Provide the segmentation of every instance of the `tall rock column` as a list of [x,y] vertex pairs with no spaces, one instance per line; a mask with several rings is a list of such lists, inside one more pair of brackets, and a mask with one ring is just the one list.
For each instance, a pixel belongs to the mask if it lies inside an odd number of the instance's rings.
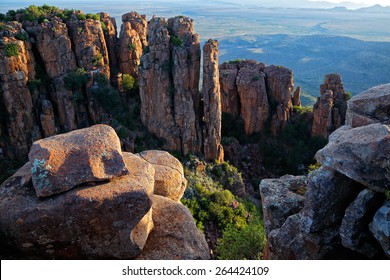
[[286,125],[290,118],[292,113],[292,94],[294,90],[294,82],[292,70],[281,66],[270,65],[265,68],[267,91],[269,99],[272,114],[271,121],[271,131],[274,135],[281,129]]
[[138,68],[140,64],[143,50],[147,45],[147,41],[146,37],[147,31],[147,22],[145,17],[143,14],[142,16],[135,12],[131,12],[123,15],[122,18],[122,24],[119,39],[118,49],[119,63],[119,69],[121,73],[125,74],[129,74],[134,77],[138,77]]
[[220,88],[219,80],[218,57],[218,41],[212,40],[211,39],[203,46],[203,88],[202,92],[203,110],[203,147],[206,160],[216,160],[223,161],[223,148],[221,144],[221,124],[222,114]]
[[324,83],[320,87],[320,96],[317,100],[313,107],[313,113],[314,117],[312,129],[312,136],[322,136],[326,138],[335,130],[345,124],[346,113],[347,109],[347,95],[343,87],[340,76],[337,74],[327,74],[324,79]]
[[103,24],[102,23],[102,28],[104,35],[108,52],[110,70],[111,72],[111,76],[117,74],[118,72],[118,66],[117,47],[118,41],[117,32],[117,28],[115,19],[109,16],[107,13],[101,12],[100,15],[100,19]]
[[30,91],[27,83],[29,79],[35,79],[35,74],[34,67],[29,67],[35,64],[31,49],[31,45],[29,41],[18,40],[13,36],[22,31],[21,24],[12,22],[0,32],[0,137],[0,146],[1,154],[8,158],[17,159],[21,160],[27,155],[29,148],[32,142],[40,138],[39,126],[37,126],[33,108],[33,104]]
[[165,148],[173,150],[180,150],[181,145],[174,121],[173,110],[173,99],[174,91],[171,73],[170,35],[167,28],[167,21],[163,18],[153,17],[148,24],[148,52],[145,52],[141,59],[141,64],[139,68],[139,81],[141,105],[141,118],[142,122],[147,128],[151,132],[155,134],[159,137],[165,139],[166,143]]
[[172,62],[173,96],[174,102],[173,106],[174,110],[174,117],[181,143],[181,150],[183,154],[194,153],[200,150],[201,144],[201,131],[199,123],[199,113],[198,115],[199,99],[200,55],[200,43],[198,35],[194,33],[193,20],[185,17],[177,17],[168,19],[168,27],[171,37]]
[[72,46],[67,27],[59,18],[53,18],[49,21],[40,24],[36,23],[30,23],[26,28],[27,32],[35,39],[35,46],[43,63],[46,74],[51,81],[51,88],[49,92],[50,98],[58,114],[60,128],[66,131],[70,131],[77,128],[76,108],[72,101],[73,92],[65,88],[64,79],[68,72],[77,68],[75,55],[72,50]]

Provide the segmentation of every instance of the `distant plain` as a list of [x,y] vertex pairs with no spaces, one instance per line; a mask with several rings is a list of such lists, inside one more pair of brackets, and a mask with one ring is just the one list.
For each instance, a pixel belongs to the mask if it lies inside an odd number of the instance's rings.
[[296,86],[300,85],[305,93],[303,99],[304,105],[312,105],[319,94],[319,87],[323,80],[323,76],[328,73],[337,73],[341,74],[345,88],[354,95],[372,86],[390,82],[390,8],[373,7],[356,10],[348,10],[340,7],[331,9],[278,8],[262,7],[258,4],[247,5],[234,3],[227,1],[116,1],[71,1],[38,1],[3,0],[0,4],[0,12],[4,13],[10,9],[16,9],[34,5],[50,4],[62,8],[79,9],[87,13],[106,12],[115,17],[120,27],[121,15],[127,12],[134,11],[147,15],[149,20],[153,15],[169,18],[178,15],[185,15],[195,20],[195,31],[199,34],[202,41],[212,38],[220,40],[220,62],[239,59],[254,59],[267,64],[283,65],[293,70]]

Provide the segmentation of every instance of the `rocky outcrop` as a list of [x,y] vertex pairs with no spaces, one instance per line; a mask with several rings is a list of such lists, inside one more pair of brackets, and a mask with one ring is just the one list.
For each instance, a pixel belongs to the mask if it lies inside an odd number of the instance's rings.
[[75,131],[40,140],[34,143],[31,148],[29,155],[29,159],[32,164],[32,182],[38,197],[44,197],[63,192],[83,183],[105,180],[122,175],[129,174],[122,157],[120,142],[113,128],[106,125],[97,125],[89,128]]
[[109,60],[109,64],[111,73],[111,77],[112,81],[114,79],[113,75],[117,74],[119,69],[118,67],[118,63],[117,48],[118,43],[117,28],[115,18],[110,17],[107,13],[102,12],[98,15],[100,15],[100,20],[101,22],[107,48]]
[[29,80],[35,79],[36,74],[34,68],[35,61],[33,56],[31,42],[19,40],[13,37],[24,32],[24,36],[28,36],[22,28],[20,23],[10,22],[0,32],[0,135],[0,145],[5,157],[15,159],[23,159],[33,141],[41,137],[40,131],[35,119],[34,105],[28,85]]
[[291,116],[293,103],[298,107],[300,104],[300,90],[297,88],[293,97],[294,84],[293,75],[291,70],[284,67],[271,65],[267,66],[252,60],[226,62],[219,66],[221,87],[222,107],[222,112],[230,114],[235,117],[241,117],[244,121],[245,134],[250,134],[264,130],[269,123],[271,131],[274,135],[286,125]]
[[[165,148],[180,151],[185,155],[192,153],[203,152],[207,159],[221,159],[220,132],[220,105],[218,97],[219,87],[214,78],[214,84],[206,78],[205,82],[208,86],[207,91],[200,101],[199,89],[200,57],[200,46],[198,35],[194,34],[193,21],[185,17],[180,16],[167,20],[155,17],[148,23],[148,46],[141,59],[141,64],[139,70],[139,80],[141,103],[141,120],[148,130],[166,141]],[[215,75],[216,49],[211,52],[211,48],[208,57],[213,59],[209,74]],[[216,117],[215,121],[211,124],[204,121],[204,117]],[[214,94],[209,93],[210,89]]]
[[75,14],[66,22],[69,29],[69,33],[72,43],[77,61],[78,66],[95,73],[100,73],[109,78],[110,74],[108,51],[104,35],[100,21],[92,19],[78,20]]
[[387,156],[390,152],[390,127],[377,123],[361,127],[353,128],[347,126],[343,126],[332,134],[329,138],[329,144],[324,148],[316,153],[316,159],[324,166],[332,168],[354,180],[374,190],[382,192],[386,190],[390,190],[390,172],[389,174],[390,163]]
[[320,95],[313,107],[313,116],[314,116],[312,128],[312,136],[321,136],[328,138],[329,134],[341,126],[345,124],[347,105],[347,99],[348,97],[342,85],[340,76],[337,74],[327,74],[324,79],[324,83],[320,87]]
[[177,260],[184,259],[188,260],[199,259],[209,259],[210,257],[208,246],[204,236],[196,227],[190,211],[183,205],[161,196],[156,195],[153,199],[153,215],[154,229],[151,233],[142,253],[136,259],[162,260],[162,259]]
[[369,232],[369,228],[368,226],[375,212],[383,203],[383,196],[376,192],[365,188],[347,208],[340,228],[340,234],[342,245],[345,247],[363,254],[370,258],[374,256],[378,253],[377,243]]
[[296,176],[286,175],[278,179],[266,179],[261,181],[260,186],[260,192],[262,199],[263,216],[265,223],[266,232],[269,233],[273,230],[281,227],[288,217],[299,212],[303,207],[307,184],[307,178],[304,176]]
[[375,238],[377,239],[388,258],[390,258],[390,203],[388,200],[375,214],[371,224],[370,225],[370,230]]
[[[389,236],[388,223],[389,218],[387,213],[384,193],[389,187],[388,162],[387,157],[389,145],[386,140],[388,136],[388,127],[377,118],[377,123],[367,122],[355,122],[364,125],[353,128],[347,125],[340,128],[330,135],[328,145],[317,153],[316,158],[323,164],[321,168],[309,174],[304,204],[302,210],[288,217],[282,225],[267,232],[268,236],[268,257],[272,259],[314,259],[351,258],[384,258],[388,257]],[[272,213],[265,216],[265,224],[276,224],[272,210],[268,207],[263,211]],[[270,193],[262,192],[262,201],[270,201],[278,191],[274,190]],[[352,115],[356,112],[364,112],[364,106],[359,110],[355,103],[347,113]],[[281,177],[279,184],[273,184],[274,188],[281,191],[286,179]],[[282,196],[276,204],[283,205],[291,200]],[[373,100],[366,99],[365,104],[376,104],[377,95],[372,95]],[[386,92],[380,92],[378,96],[384,96]],[[369,110],[374,110],[375,106],[371,106]]]
[[135,12],[131,12],[123,15],[122,18],[122,24],[119,39],[118,51],[119,61],[119,69],[121,73],[125,74],[129,74],[134,77],[138,77],[138,67],[141,61],[141,57],[143,49],[147,46],[146,33],[147,35],[147,23],[146,19],[144,15],[142,16]]
[[179,160],[174,157],[167,152],[161,151],[144,151],[138,155],[149,163],[153,165],[155,172],[154,178],[155,180],[154,190],[154,194],[169,198],[175,201],[179,202],[184,193],[187,185],[187,181],[184,176],[184,172],[183,167]]
[[203,140],[204,152],[206,160],[218,160],[219,162],[223,162],[223,148],[221,144],[221,128],[222,118],[221,103],[218,66],[218,41],[210,40],[203,46],[203,88],[202,93],[203,115],[202,123],[203,125]]
[[384,84],[386,85],[381,85],[371,88],[364,92],[351,98],[348,102],[348,109],[346,119],[346,124],[354,128],[356,127],[368,125],[374,123],[390,124],[390,84]]
[[[170,199],[154,195],[155,177],[161,179],[160,175],[155,176],[155,166],[162,168],[166,162],[170,168],[184,168],[164,152],[148,151],[143,156],[156,163],[152,165],[142,157],[129,153],[123,153],[123,159],[114,158],[116,167],[125,164],[130,174],[118,174],[105,181],[96,182],[87,180],[71,189],[42,198],[37,197],[34,188],[34,163],[28,163],[0,186],[0,242],[20,251],[20,256],[43,259],[129,259],[138,257],[144,259],[209,259],[209,252],[205,237],[197,228],[189,210],[181,204]],[[106,127],[97,126],[72,132],[73,138],[77,138],[79,145],[88,145],[90,149],[94,147],[110,146],[113,139],[101,136],[99,144],[88,141],[90,135],[101,135]],[[74,148],[68,157],[84,159],[83,152]],[[73,170],[83,170],[86,162],[73,160]],[[54,154],[60,154],[62,148],[52,143],[59,139],[57,137],[49,138],[53,145],[58,147]],[[78,176],[72,170],[68,169],[61,177]],[[58,191],[58,184],[54,182],[49,187]]]

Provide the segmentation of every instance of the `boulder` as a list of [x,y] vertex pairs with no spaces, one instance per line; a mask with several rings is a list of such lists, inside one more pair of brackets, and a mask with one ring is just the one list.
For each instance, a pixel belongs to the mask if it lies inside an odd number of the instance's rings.
[[370,258],[374,257],[379,251],[378,244],[369,232],[369,228],[368,226],[377,209],[383,204],[383,195],[369,189],[365,189],[360,192],[356,199],[351,203],[345,211],[345,215],[340,228],[340,235],[343,246],[350,249],[361,253]]
[[286,175],[278,179],[266,179],[261,181],[260,186],[260,193],[262,200],[263,214],[267,235],[273,230],[281,227],[288,217],[299,212],[303,208],[305,199],[304,195],[306,191],[307,181],[307,176],[296,176]]
[[60,193],[68,190],[82,183],[94,181],[100,181],[127,174],[128,171],[123,160],[119,139],[113,128],[106,125],[96,125],[89,128],[78,130],[64,134],[51,137],[37,141],[32,145],[29,155],[29,159],[32,165],[32,180],[36,193],[40,197],[44,197]]
[[178,202],[179,202],[184,193],[185,189],[186,189],[187,181],[184,176],[183,166],[177,159],[167,152],[163,151],[152,150],[150,151],[145,151],[140,153],[139,156],[145,160],[153,166],[155,170],[155,174],[154,177],[155,181],[154,190],[154,194],[166,197]]
[[369,89],[351,98],[348,102],[348,107],[346,120],[346,124],[355,127],[364,126],[369,124],[376,123],[389,124],[390,118],[390,84],[384,84]]
[[155,260],[190,259],[201,259],[205,260],[210,258],[209,248],[204,236],[197,228],[190,211],[184,206],[167,198],[155,195],[153,198],[153,216],[154,228],[150,234],[142,253],[137,258],[138,260],[151,259]]
[[390,189],[390,168],[390,161],[388,156],[390,152],[390,126],[377,123],[361,127],[353,128],[349,126],[344,126],[339,129],[330,135],[328,145],[316,153],[316,158],[322,165],[337,171],[354,180],[376,191],[383,192]]
[[377,240],[378,240],[382,247],[386,255],[390,258],[390,201],[387,201],[375,214],[372,222],[371,222],[369,226],[372,233]]
[[153,167],[145,161],[134,155],[125,155],[125,162],[131,170],[137,170],[131,174],[103,182],[85,184],[58,195],[45,198],[38,198],[31,183],[28,179],[28,165],[24,166],[19,172],[0,186],[0,234],[7,242],[12,244],[26,256],[33,256],[40,259],[86,259],[109,259],[116,258],[127,259],[135,257],[141,251],[152,228],[151,211],[152,202],[150,198],[153,192],[154,182]]

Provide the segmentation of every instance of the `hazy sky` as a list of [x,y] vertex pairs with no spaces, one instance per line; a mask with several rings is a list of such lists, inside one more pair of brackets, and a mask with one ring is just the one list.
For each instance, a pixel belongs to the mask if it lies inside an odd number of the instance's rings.
[[[383,6],[390,6],[390,0],[326,0],[324,1],[336,3],[344,2],[348,2],[361,3],[368,4],[372,5],[379,4]],[[309,0],[312,1],[323,1],[321,0]]]

